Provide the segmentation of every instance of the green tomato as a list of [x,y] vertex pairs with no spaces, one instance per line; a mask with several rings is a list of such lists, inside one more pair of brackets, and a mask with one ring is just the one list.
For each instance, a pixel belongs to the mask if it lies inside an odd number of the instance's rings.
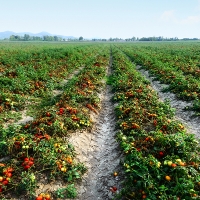
[[124,141],[128,138],[125,136],[123,136],[122,139]]
[[176,159],[176,162],[180,163],[181,161],[182,163],[181,159]]
[[168,165],[168,161],[166,159],[164,162],[164,165]]
[[157,164],[157,168],[160,168],[161,162],[158,162]]
[[172,161],[168,161],[167,165],[168,163],[168,166],[170,166],[172,165]]

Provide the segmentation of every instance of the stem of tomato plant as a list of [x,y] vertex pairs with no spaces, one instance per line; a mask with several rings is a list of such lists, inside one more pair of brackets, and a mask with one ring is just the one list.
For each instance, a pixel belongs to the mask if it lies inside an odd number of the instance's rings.
[[176,176],[175,177],[177,185],[179,183],[178,180],[177,173],[176,171]]
[[37,173],[41,173],[40,172],[50,169],[51,170],[54,168],[47,168],[43,169],[39,171],[35,172]]

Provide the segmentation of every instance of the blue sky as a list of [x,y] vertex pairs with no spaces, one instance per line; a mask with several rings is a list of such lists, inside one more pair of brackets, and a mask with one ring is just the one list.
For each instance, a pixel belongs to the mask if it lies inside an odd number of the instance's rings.
[[36,33],[44,31],[54,34],[59,34],[67,36],[73,36],[77,37],[82,36],[85,38],[92,38],[96,37],[101,38],[120,37],[118,38],[140,37],[157,36],[182,38],[187,37],[191,38],[195,37],[200,38],[200,0],[36,0],[32,1],[28,0],[0,0],[0,32],[6,31],[23,32],[31,32]]

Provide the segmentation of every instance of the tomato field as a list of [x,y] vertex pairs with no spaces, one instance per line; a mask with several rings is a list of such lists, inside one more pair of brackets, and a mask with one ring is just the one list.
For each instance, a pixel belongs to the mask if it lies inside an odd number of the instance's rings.
[[[0,47],[0,187],[0,199],[35,199],[39,200],[60,199],[116,199],[178,200],[200,199],[200,157],[199,153],[200,119],[200,42],[159,42],[145,43],[140,42],[126,43],[67,43],[1,42]],[[155,80],[165,85],[161,92],[174,94],[177,100],[189,103],[181,112],[186,113],[177,117],[175,109],[167,99],[161,100],[157,91],[152,88]],[[195,121],[196,125],[190,129],[188,123],[180,121],[187,113],[191,114],[189,124]],[[153,78],[152,83],[141,73],[140,69],[147,71]],[[189,132],[194,127],[195,132]]]

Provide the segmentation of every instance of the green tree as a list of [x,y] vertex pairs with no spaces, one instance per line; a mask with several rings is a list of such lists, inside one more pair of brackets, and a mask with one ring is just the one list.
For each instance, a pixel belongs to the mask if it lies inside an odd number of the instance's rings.
[[31,39],[30,36],[31,35],[25,34],[24,36],[24,40],[27,41]]
[[21,37],[17,35],[11,35],[9,39],[13,41],[20,41],[21,39]]
[[131,41],[135,41],[136,39],[137,38],[133,36],[131,39]]
[[83,39],[83,37],[81,35],[79,38],[79,41],[82,41]]
[[15,40],[15,36],[13,35],[11,35],[9,39],[9,40],[13,40],[11,41]]
[[34,36],[31,38],[35,41],[41,41],[42,39],[42,38],[38,36]]
[[54,41],[58,41],[58,36],[54,36]]

